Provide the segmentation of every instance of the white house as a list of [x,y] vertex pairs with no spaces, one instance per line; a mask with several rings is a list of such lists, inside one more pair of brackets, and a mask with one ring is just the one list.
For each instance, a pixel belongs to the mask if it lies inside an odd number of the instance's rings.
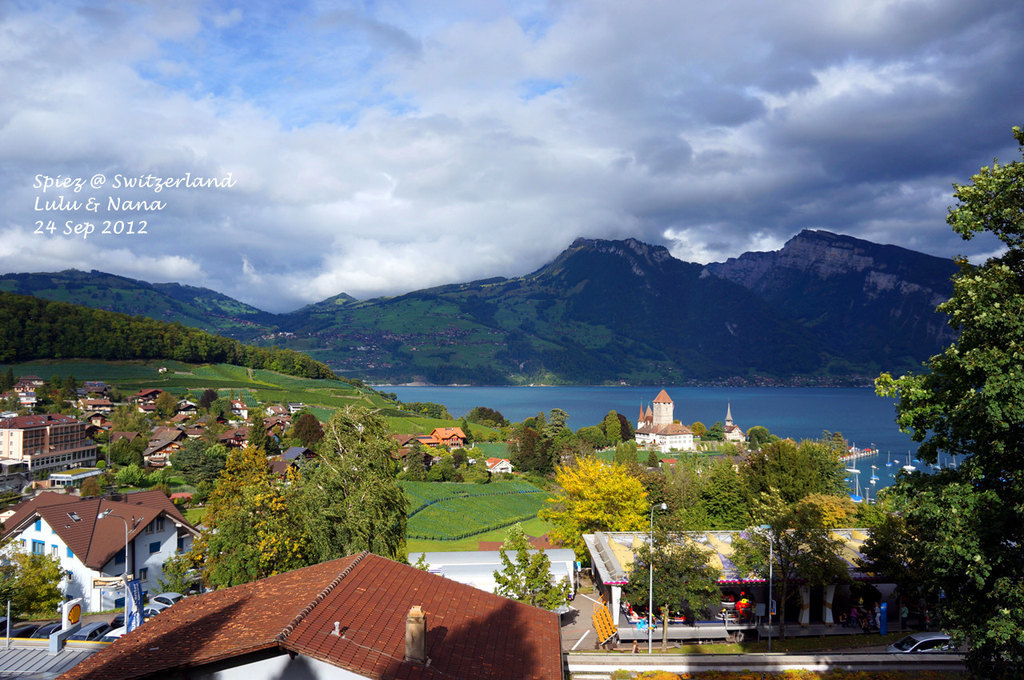
[[124,601],[123,572],[141,580],[144,597],[159,585],[164,562],[181,551],[187,551],[198,533],[160,490],[124,495],[118,500],[103,498],[82,499],[75,496],[50,492],[44,493],[15,507],[11,516],[4,521],[3,539],[11,539],[11,548],[52,556],[58,559],[67,576],[65,593],[68,598],[82,597],[84,611],[99,611],[122,607]]
[[486,464],[489,472],[493,474],[502,473],[513,473],[513,467],[511,463],[508,459],[496,458],[493,457],[486,460]]

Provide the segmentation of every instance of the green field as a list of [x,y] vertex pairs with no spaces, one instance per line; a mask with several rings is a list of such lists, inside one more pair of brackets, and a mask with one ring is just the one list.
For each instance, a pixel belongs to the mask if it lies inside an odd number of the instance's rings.
[[[281,403],[300,402],[326,409],[334,409],[350,404],[356,404],[373,409],[388,405],[379,395],[341,381],[305,379],[261,369],[254,370],[226,364],[190,365],[172,361],[158,361],[108,362],[85,360],[52,361],[48,360],[13,365],[16,376],[33,374],[45,379],[55,375],[66,377],[73,374],[79,382],[86,380],[101,380],[113,385],[126,394],[148,387],[160,388],[180,396],[190,393],[196,398],[205,389],[215,389],[224,397],[233,393],[249,402]],[[167,368],[166,373],[159,373],[159,368]]]
[[[453,541],[443,540],[432,540],[409,538],[407,542],[407,552],[435,552],[458,551],[473,551],[478,550],[480,541],[504,541],[508,527],[489,531],[466,538]],[[553,525],[538,518],[534,518],[520,523],[526,535],[532,537],[540,537],[552,530]]]
[[401,485],[410,501],[407,536],[411,539],[451,542],[472,538],[479,542],[481,534],[498,530],[503,537],[505,527],[513,523],[534,519],[550,495],[527,482],[521,481],[497,482],[483,485],[452,483],[413,482],[403,481]]

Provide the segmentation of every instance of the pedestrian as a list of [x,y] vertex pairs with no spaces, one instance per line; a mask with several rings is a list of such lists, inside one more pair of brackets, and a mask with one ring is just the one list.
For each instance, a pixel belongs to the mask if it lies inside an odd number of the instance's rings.
[[858,624],[858,610],[855,604],[851,608],[849,618],[851,627],[857,628]]
[[909,616],[909,610],[905,600],[901,606],[899,614],[900,622],[900,629],[901,631],[906,629],[908,616]]
[[874,626],[876,630],[881,630],[881,611],[880,604],[876,603],[874,607]]
[[632,648],[632,653],[635,654],[639,653],[639,643],[638,639],[634,639],[633,641]]

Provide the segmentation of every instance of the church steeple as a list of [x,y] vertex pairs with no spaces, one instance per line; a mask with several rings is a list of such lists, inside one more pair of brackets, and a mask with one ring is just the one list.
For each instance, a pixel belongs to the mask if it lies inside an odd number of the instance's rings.
[[730,426],[734,423],[731,414],[731,404],[727,401],[727,412],[725,420],[725,426]]

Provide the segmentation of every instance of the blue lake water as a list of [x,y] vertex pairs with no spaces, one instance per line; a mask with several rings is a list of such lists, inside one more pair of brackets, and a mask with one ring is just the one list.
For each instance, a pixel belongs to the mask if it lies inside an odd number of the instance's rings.
[[[734,422],[745,430],[755,425],[765,426],[774,434],[799,440],[820,437],[824,431],[841,432],[856,447],[878,449],[877,455],[860,458],[850,464],[861,472],[850,476],[852,488],[859,478],[861,488],[868,488],[872,498],[875,491],[891,484],[895,475],[916,451],[917,445],[895,425],[894,400],[877,397],[872,388],[738,387],[667,387],[666,391],[674,401],[674,417],[687,425],[697,420],[708,426],[725,419],[727,405],[731,405]],[[426,401],[443,403],[457,419],[478,405],[496,409],[513,422],[559,407],[569,414],[569,425],[574,429],[599,423],[611,409],[621,413],[634,423],[641,407],[647,407],[662,387],[612,386],[529,387],[490,387],[405,386],[381,388],[395,393],[401,401]],[[878,477],[874,485],[870,484],[872,473]]]

